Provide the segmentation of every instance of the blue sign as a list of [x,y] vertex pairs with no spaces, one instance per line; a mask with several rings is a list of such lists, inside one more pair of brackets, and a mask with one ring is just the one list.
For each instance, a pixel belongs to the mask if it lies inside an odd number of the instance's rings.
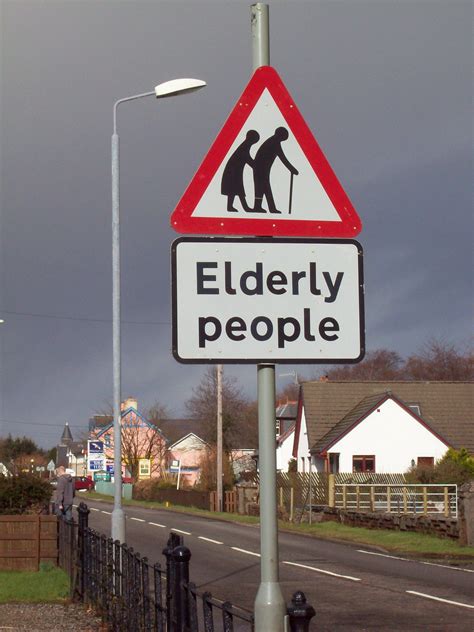
[[89,462],[88,469],[91,471],[97,471],[99,470],[104,471],[105,469],[105,462],[103,458],[99,458],[97,459],[90,459]]
[[102,454],[104,451],[104,445],[103,441],[90,441],[88,442],[89,446],[89,454]]
[[114,464],[107,464],[106,469],[106,471],[112,475],[114,475]]

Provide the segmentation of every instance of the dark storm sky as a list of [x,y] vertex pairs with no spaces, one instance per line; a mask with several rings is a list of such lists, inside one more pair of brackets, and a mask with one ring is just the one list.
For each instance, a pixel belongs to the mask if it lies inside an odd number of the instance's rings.
[[[92,414],[112,400],[110,140],[114,100],[153,89],[156,84],[180,76],[206,79],[208,88],[190,96],[158,101],[147,99],[124,105],[119,114],[121,149],[123,395],[136,395],[141,408],[159,400],[178,416],[205,367],[180,365],[171,356],[169,247],[176,234],[169,227],[169,216],[251,75],[250,2],[53,1],[3,0],[1,7],[1,238],[0,353],[0,434],[28,435],[46,447],[55,443],[66,420],[76,436]],[[406,356],[432,335],[461,345],[470,339],[472,326],[472,64],[471,3],[452,0],[270,2],[271,64],[277,69],[361,217],[365,227],[359,237],[365,251],[367,348],[388,347]],[[224,369],[237,377],[248,396],[255,397],[255,374],[248,366]],[[310,377],[317,367],[302,367],[297,370]],[[292,379],[278,378],[279,387]],[[277,375],[290,369],[280,365]]]

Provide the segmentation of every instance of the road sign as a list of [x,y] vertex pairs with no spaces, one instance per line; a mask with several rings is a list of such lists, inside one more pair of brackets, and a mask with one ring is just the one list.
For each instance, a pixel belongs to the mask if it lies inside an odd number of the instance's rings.
[[55,464],[53,460],[49,460],[51,461],[47,464],[47,469],[50,473],[51,472],[55,470]]
[[172,460],[169,467],[169,471],[172,472],[179,472],[180,470],[180,461],[178,460]]
[[106,469],[106,463],[105,456],[103,455],[98,455],[93,458],[89,459],[88,464],[88,470],[91,471],[105,471]]
[[271,66],[265,66],[257,69],[177,206],[171,217],[171,225],[177,232],[206,234],[327,237],[354,237],[361,231],[361,221],[333,171],[279,76]]
[[172,247],[173,318],[173,354],[178,361],[185,363],[276,363],[358,363],[364,355],[364,328],[362,247],[354,240],[311,240],[289,239],[217,238],[177,238]]
[[89,454],[102,454],[104,451],[104,445],[103,441],[89,440],[88,443],[88,450]]

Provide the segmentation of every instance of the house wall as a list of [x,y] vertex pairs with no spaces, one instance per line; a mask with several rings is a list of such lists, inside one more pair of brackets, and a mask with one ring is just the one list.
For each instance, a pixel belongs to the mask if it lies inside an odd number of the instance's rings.
[[294,431],[289,436],[284,439],[283,442],[278,444],[276,452],[276,466],[277,470],[285,472],[289,471],[288,470],[288,463],[293,457]]
[[168,452],[169,456],[169,461],[174,460],[179,460],[181,464],[181,468],[197,468],[193,471],[181,471],[181,480],[188,485],[193,486],[198,481],[200,472],[200,464],[207,447],[204,442],[194,435],[190,435],[172,446]]
[[299,434],[297,448],[297,472],[305,472],[309,471],[308,464],[309,451],[309,447],[307,433],[307,427],[304,409],[303,407],[301,418],[300,432]]
[[432,457],[436,460],[442,457],[448,447],[431,432],[394,401],[389,399],[328,450],[332,453],[340,453],[339,468],[340,472],[352,472],[352,455],[375,455],[375,468],[377,473],[390,473],[405,472],[411,465],[412,458],[416,464],[418,456]]

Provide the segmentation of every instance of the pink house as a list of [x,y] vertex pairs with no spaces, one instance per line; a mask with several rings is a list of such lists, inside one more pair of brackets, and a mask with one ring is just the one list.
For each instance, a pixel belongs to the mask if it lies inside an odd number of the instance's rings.
[[180,476],[183,486],[193,486],[199,481],[200,469],[200,465],[203,458],[210,447],[204,440],[192,432],[186,435],[168,447],[168,465],[174,460],[180,461],[180,468],[181,472]]
[[[129,398],[122,405],[121,419],[122,429],[122,472],[136,480],[140,477],[140,471],[150,471],[144,477],[160,477],[166,471],[167,463],[167,441],[160,429],[154,424],[146,419],[137,409],[137,400]],[[114,433],[113,420],[107,419],[99,427],[91,428],[90,439],[96,439],[104,442],[105,452],[107,461],[113,462],[114,454]],[[149,462],[149,468],[139,467]]]

